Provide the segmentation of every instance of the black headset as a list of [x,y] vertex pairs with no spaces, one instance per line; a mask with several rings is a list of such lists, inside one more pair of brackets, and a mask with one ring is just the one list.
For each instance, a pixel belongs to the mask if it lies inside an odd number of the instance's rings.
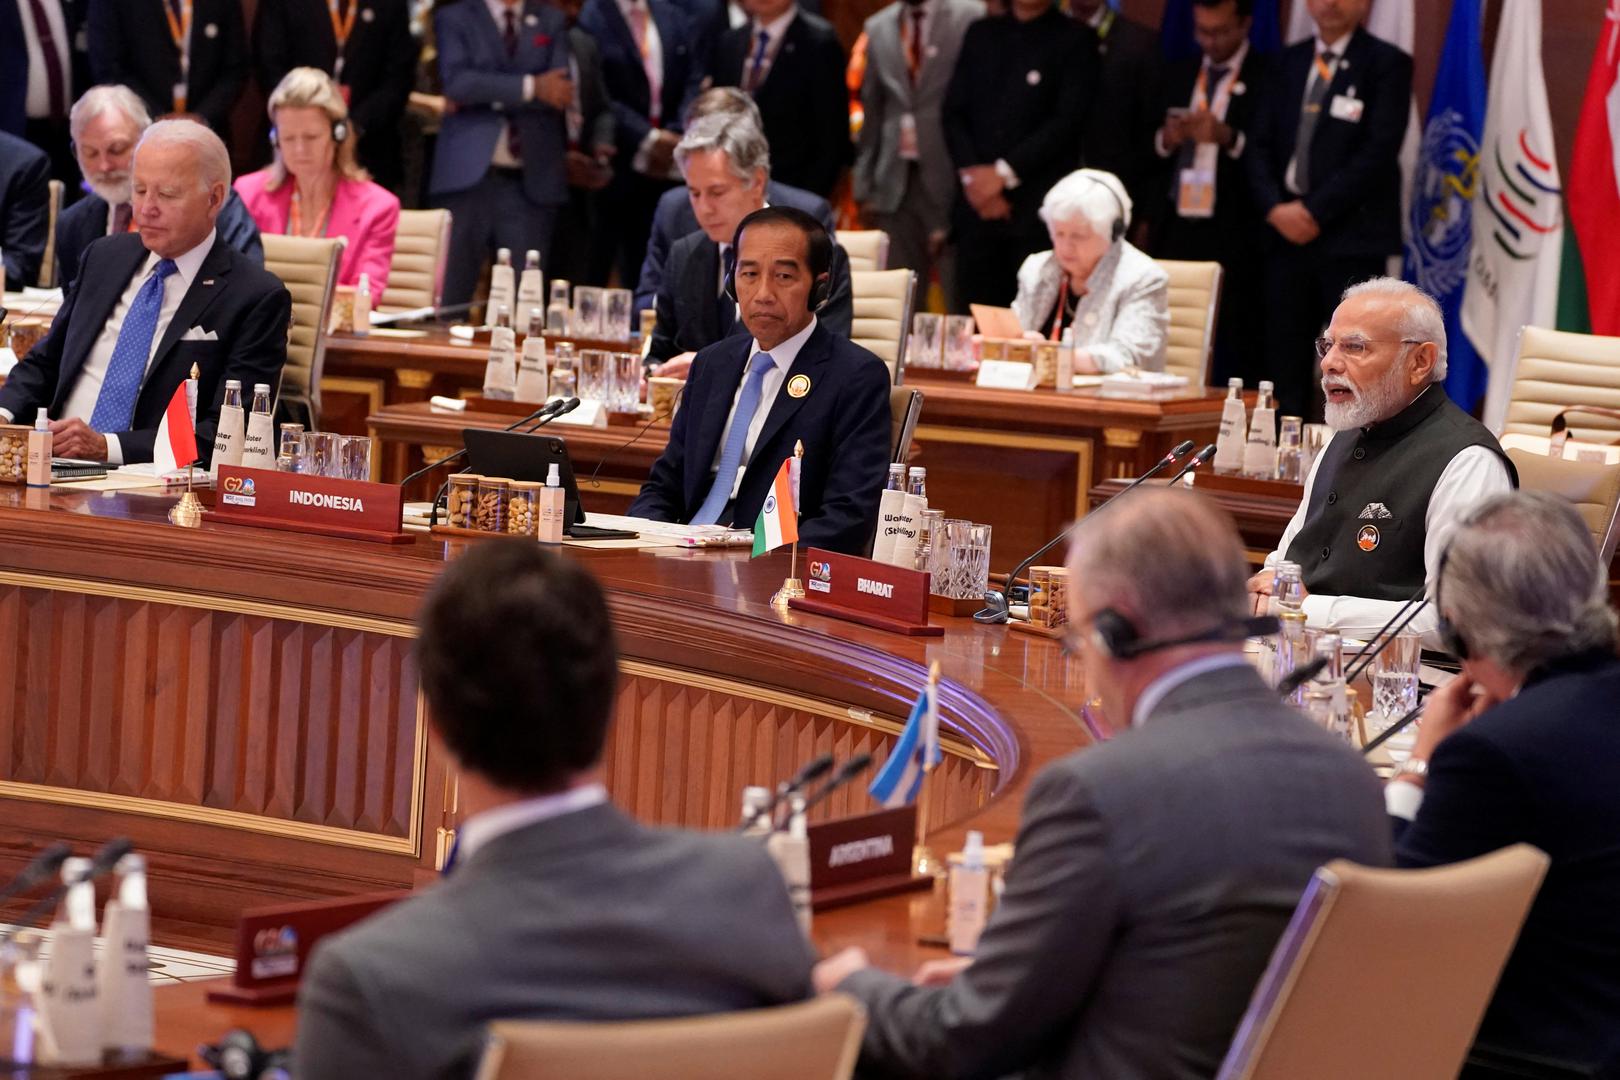
[[217,1044],[200,1046],[198,1056],[207,1064],[218,1070],[225,1080],[288,1080],[291,1068],[291,1054],[287,1049],[273,1050],[263,1047],[249,1030],[239,1028],[227,1032]]
[[[735,264],[741,235],[746,228],[757,220],[795,224],[806,231],[809,249],[813,252],[818,238],[824,241],[829,250],[835,246],[831,236],[820,222],[806,212],[790,207],[764,207],[745,216],[736,229],[731,247],[733,265],[726,271],[723,282],[724,293],[734,302],[739,302],[735,282]],[[819,312],[830,301],[832,259],[829,253],[827,269],[817,274],[808,299],[810,311]]]
[[1104,188],[1115,203],[1118,210],[1118,215],[1114,221],[1110,236],[1111,243],[1116,243],[1124,237],[1128,227],[1127,220],[1127,212],[1123,203],[1118,194],[1111,185],[1089,174],[1082,174],[1093,183]]
[[1446,615],[1441,606],[1440,592],[1443,577],[1450,550],[1450,544],[1442,553],[1435,579],[1434,607],[1438,617],[1436,632],[1444,649],[1459,661],[1469,659],[1470,651],[1466,641]]
[[1140,630],[1125,616],[1114,608],[1104,608],[1093,617],[1093,641],[1111,658],[1122,660],[1133,659],[1149,653],[1188,644],[1221,641],[1241,641],[1250,637],[1268,636],[1280,631],[1280,622],[1274,615],[1225,620],[1206,630],[1180,637],[1156,639],[1143,639]]
[[[331,130],[331,135],[334,143],[341,144],[346,141],[349,136],[350,130],[346,121],[341,119],[333,122]],[[273,148],[279,149],[279,138],[276,126],[272,125],[269,134],[269,141]]]

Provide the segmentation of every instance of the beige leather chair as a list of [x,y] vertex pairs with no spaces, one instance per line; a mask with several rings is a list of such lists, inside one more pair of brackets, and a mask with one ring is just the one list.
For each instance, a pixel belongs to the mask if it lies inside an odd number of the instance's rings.
[[[1547,435],[1557,413],[1581,404],[1620,410],[1620,337],[1576,334],[1527,325],[1523,330],[1501,434]],[[1579,440],[1609,442],[1620,436],[1620,420],[1578,412],[1571,414],[1571,437]]]
[[56,266],[56,235],[57,223],[62,207],[64,192],[64,185],[62,181],[51,178],[48,182],[48,221],[46,241],[38,282],[39,287],[50,288],[55,286],[57,277]]
[[308,430],[315,430],[320,424],[320,383],[326,344],[325,328],[328,323],[344,239],[306,238],[267,233],[262,235],[266,269],[279,277],[292,296],[292,316],[288,339],[287,354],[279,391],[278,417],[305,423]]
[[1261,980],[1217,1078],[1221,1080],[1425,1080],[1456,1076],[1550,860],[1543,852],[1522,843],[1466,862],[1423,870],[1368,869],[1339,859],[1316,871]]
[[903,383],[905,350],[911,322],[916,276],[913,270],[899,269],[890,271],[851,271],[851,286],[853,309],[851,341],[875,353],[888,365],[893,386]]
[[845,1080],[853,1071],[866,1021],[864,1007],[845,995],[833,994],[786,1006],[669,1020],[591,1023],[535,1021],[492,1022],[476,1080],[712,1080],[716,1077],[736,1077],[751,1080]]
[[1607,567],[1612,560],[1620,533],[1616,526],[1620,518],[1620,465],[1550,458],[1544,454],[1536,454],[1517,447],[1509,447],[1506,451],[1518,471],[1521,489],[1553,492],[1572,503],[1588,525],[1598,546],[1602,566]]
[[839,231],[836,237],[838,244],[843,247],[848,257],[851,271],[879,271],[887,269],[889,238],[882,230],[858,230],[854,231]]
[[891,462],[906,462],[909,458],[912,440],[919,421],[924,396],[922,390],[897,386],[890,389],[891,429]]
[[452,219],[450,211],[443,209],[427,210],[404,210],[400,212],[387,286],[377,310],[404,310],[438,305],[441,297]]
[[1223,272],[1220,263],[1167,260],[1155,260],[1169,275],[1169,305],[1170,323],[1167,342],[1166,371],[1186,376],[1194,387],[1208,385]]

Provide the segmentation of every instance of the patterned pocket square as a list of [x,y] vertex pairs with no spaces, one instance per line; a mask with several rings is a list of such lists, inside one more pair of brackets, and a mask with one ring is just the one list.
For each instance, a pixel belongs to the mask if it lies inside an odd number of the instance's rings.
[[215,341],[219,340],[217,332],[206,330],[199,326],[193,326],[184,333],[180,340],[184,342]]
[[1366,505],[1357,517],[1364,520],[1387,519],[1392,517],[1391,513],[1382,502],[1373,502]]

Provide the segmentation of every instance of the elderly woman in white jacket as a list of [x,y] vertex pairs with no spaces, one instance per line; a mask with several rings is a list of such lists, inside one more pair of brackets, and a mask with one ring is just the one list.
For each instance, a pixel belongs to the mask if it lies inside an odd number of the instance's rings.
[[1049,228],[1053,249],[1028,256],[1018,272],[1018,292],[1012,306],[1027,336],[1058,340],[1072,326],[1076,371],[1113,372],[1129,368],[1163,371],[1169,322],[1167,274],[1150,257],[1123,239],[1130,223],[1131,199],[1113,173],[1084,168],[1066,176],[1049,190],[1039,212]]

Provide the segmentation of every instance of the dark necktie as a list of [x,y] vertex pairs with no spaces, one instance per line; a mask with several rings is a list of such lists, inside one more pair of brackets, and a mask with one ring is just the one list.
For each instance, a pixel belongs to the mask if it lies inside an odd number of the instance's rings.
[[63,68],[43,0],[28,0],[31,14],[47,73],[50,119],[60,119],[67,116],[68,111]]
[[[723,284],[717,300],[717,322],[720,339],[729,336],[735,324],[736,312],[736,302]],[[722,255],[723,282],[729,280],[734,267],[734,250],[728,246]]]
[[906,56],[911,84],[915,86],[919,78],[924,56],[923,27],[925,14],[922,6],[919,2],[910,8],[911,22],[911,31]]
[[[518,34],[517,11],[515,6],[509,4],[504,10],[504,43],[509,59],[516,59],[519,43]],[[521,161],[521,141],[515,122],[508,118],[507,127],[509,151],[515,160]]]
[[763,73],[770,40],[768,32],[761,28],[758,32],[758,45],[751,64],[746,90],[750,93],[756,92],[763,81]]
[[129,231],[132,218],[132,203],[124,202],[114,208],[111,235],[121,235]]
[[1313,65],[1313,71],[1296,134],[1294,164],[1294,186],[1302,194],[1310,192],[1309,155],[1311,143],[1323,104],[1327,98],[1332,78],[1322,76],[1322,71],[1330,71],[1337,57],[1332,51],[1323,51]]

